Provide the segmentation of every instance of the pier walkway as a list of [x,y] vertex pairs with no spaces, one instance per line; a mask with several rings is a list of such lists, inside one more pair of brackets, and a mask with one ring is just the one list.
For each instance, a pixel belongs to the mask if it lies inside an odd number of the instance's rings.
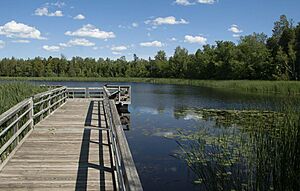
[[10,111],[5,113],[0,116],[0,127],[6,126],[6,128],[0,128],[1,143],[0,180],[0,190],[41,190],[45,191],[50,190],[143,190],[122,127],[116,105],[119,104],[130,104],[130,88],[122,93],[120,87],[94,89],[70,88],[63,87],[52,90],[43,96],[39,95],[23,102],[18,105]]

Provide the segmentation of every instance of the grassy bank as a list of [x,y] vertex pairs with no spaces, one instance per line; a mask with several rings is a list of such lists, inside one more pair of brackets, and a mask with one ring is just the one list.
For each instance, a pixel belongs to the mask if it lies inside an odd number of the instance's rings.
[[43,87],[36,86],[26,83],[16,82],[18,83],[10,83],[0,84],[0,114],[6,111],[12,107],[26,98],[27,98],[37,93],[39,93],[47,90],[47,88]]
[[300,94],[300,82],[296,81],[261,81],[239,80],[220,81],[214,80],[199,80],[177,79],[155,78],[115,78],[111,77],[105,78],[82,78],[78,77],[74,78],[66,77],[0,77],[0,80],[18,80],[22,81],[31,80],[35,81],[39,80],[46,81],[88,81],[111,82],[139,82],[143,83],[166,84],[186,85],[206,87],[213,88],[220,88],[224,89],[237,90],[246,92],[261,93],[272,93],[288,95],[293,95]]

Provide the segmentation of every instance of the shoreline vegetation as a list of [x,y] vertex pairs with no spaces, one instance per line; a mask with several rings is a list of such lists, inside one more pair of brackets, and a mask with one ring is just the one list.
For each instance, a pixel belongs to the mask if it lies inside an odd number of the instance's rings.
[[11,108],[12,107],[25,99],[35,94],[43,92],[48,90],[48,88],[39,86],[37,86],[27,83],[18,82],[16,83],[9,83],[1,84],[0,82],[0,115]]
[[287,95],[296,95],[300,94],[300,81],[272,81],[250,80],[197,80],[185,79],[163,78],[135,78],[127,77],[129,78],[121,77],[0,77],[0,81],[61,81],[84,82],[122,82],[145,83],[159,84],[182,85],[197,86],[201,87],[222,89],[227,90],[233,90],[242,91],[248,93],[278,94]]
[[51,57],[20,58],[10,57],[0,58],[0,76],[24,77],[99,77],[162,78],[185,79],[208,80],[275,80],[277,81],[300,80],[300,23],[295,26],[285,15],[281,15],[278,21],[274,22],[273,33],[270,37],[263,33],[255,33],[245,36],[241,36],[237,43],[236,42],[220,40],[212,44],[206,44],[199,48],[194,52],[189,52],[186,48],[179,46],[176,47],[172,55],[160,49],[156,54],[147,58],[141,58],[134,54],[132,60],[128,60],[124,55],[116,59],[96,57],[86,57],[74,56],[68,58],[62,54],[60,57]]
[[[213,128],[205,127],[200,127],[194,132],[183,132],[173,135],[174,138],[179,145],[181,152],[174,153],[175,157],[185,161],[192,171],[196,174],[197,178],[194,183],[199,185],[208,190],[297,190],[299,187],[300,164],[298,159],[300,154],[299,145],[300,130],[299,121],[300,123],[299,111],[287,102],[280,112],[281,113],[268,112],[217,110],[195,110],[194,113],[199,115],[199,118],[206,120],[214,119]],[[189,110],[182,110],[178,115],[185,116]]]

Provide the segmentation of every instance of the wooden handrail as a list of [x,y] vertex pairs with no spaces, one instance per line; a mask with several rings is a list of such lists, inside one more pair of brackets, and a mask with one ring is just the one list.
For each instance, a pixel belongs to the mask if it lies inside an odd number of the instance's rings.
[[[22,138],[26,137],[28,133],[32,132],[33,126],[33,114],[32,116],[33,108],[33,102],[32,98],[28,98],[13,107],[7,111],[0,115],[0,130],[1,128],[0,136],[1,143],[0,148],[0,172],[4,166],[8,161],[12,155],[16,150],[20,142],[22,142]],[[1,127],[5,124],[5,126],[2,130]],[[25,119],[25,122],[21,121]]]
[[[119,114],[117,110],[116,103],[114,99],[110,99],[111,94],[104,85],[104,95],[105,95],[104,99],[105,109],[108,116],[111,120],[110,126],[111,130],[110,131],[112,135],[109,135],[113,138],[116,145],[116,155],[120,154],[119,159],[117,155],[116,160],[121,160],[120,167],[121,168],[118,173],[121,175],[117,176],[123,180],[118,180],[119,190],[139,191],[143,190],[141,182],[134,162],[128,143],[126,137],[125,133],[122,127]],[[116,161],[115,164],[118,165],[118,161]],[[125,186],[123,189],[123,183]]]
[[[57,106],[55,105],[60,105],[66,102],[67,96],[67,89],[64,85],[63,87],[61,87],[38,94],[33,96],[34,107],[33,108],[34,112],[33,117],[35,123],[39,122],[40,121],[54,111],[53,107]],[[46,103],[46,106],[43,105]],[[51,102],[55,101],[54,102],[54,103]]]
[[[52,108],[52,113],[55,109],[53,107],[61,105],[65,102],[67,98],[67,94],[66,87],[60,87],[55,89],[40,93],[33,96],[19,103],[7,111],[0,115],[0,138],[1,142],[0,147],[0,170],[1,170],[17,149],[23,142],[22,138],[26,137],[32,132],[34,125],[34,121],[38,121],[37,116],[43,116],[38,120],[41,120],[50,114]],[[47,107],[40,109],[44,102],[47,102]],[[34,114],[35,109],[38,108],[41,110]]]

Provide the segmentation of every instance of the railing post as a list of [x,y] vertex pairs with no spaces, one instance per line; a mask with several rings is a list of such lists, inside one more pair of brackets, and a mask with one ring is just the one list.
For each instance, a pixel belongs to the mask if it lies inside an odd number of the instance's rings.
[[48,97],[48,101],[47,105],[48,111],[47,112],[47,116],[50,115],[51,111],[49,110],[51,110],[50,105],[51,107],[51,101],[50,97],[51,99],[51,94],[49,94]]
[[118,89],[119,93],[118,94],[118,101],[120,104],[121,98],[121,87],[119,85]]
[[[13,128],[14,132],[14,136],[16,134],[19,128],[19,119],[14,126]],[[16,141],[16,145],[18,145],[19,141],[19,136],[17,136]],[[16,119],[14,120],[17,120],[19,116],[17,112],[14,118]]]
[[33,118],[34,114],[34,110],[33,97],[31,97],[30,100],[30,104],[29,105],[30,109],[29,114],[29,120],[31,120],[30,125],[30,129],[34,128],[34,119]]

